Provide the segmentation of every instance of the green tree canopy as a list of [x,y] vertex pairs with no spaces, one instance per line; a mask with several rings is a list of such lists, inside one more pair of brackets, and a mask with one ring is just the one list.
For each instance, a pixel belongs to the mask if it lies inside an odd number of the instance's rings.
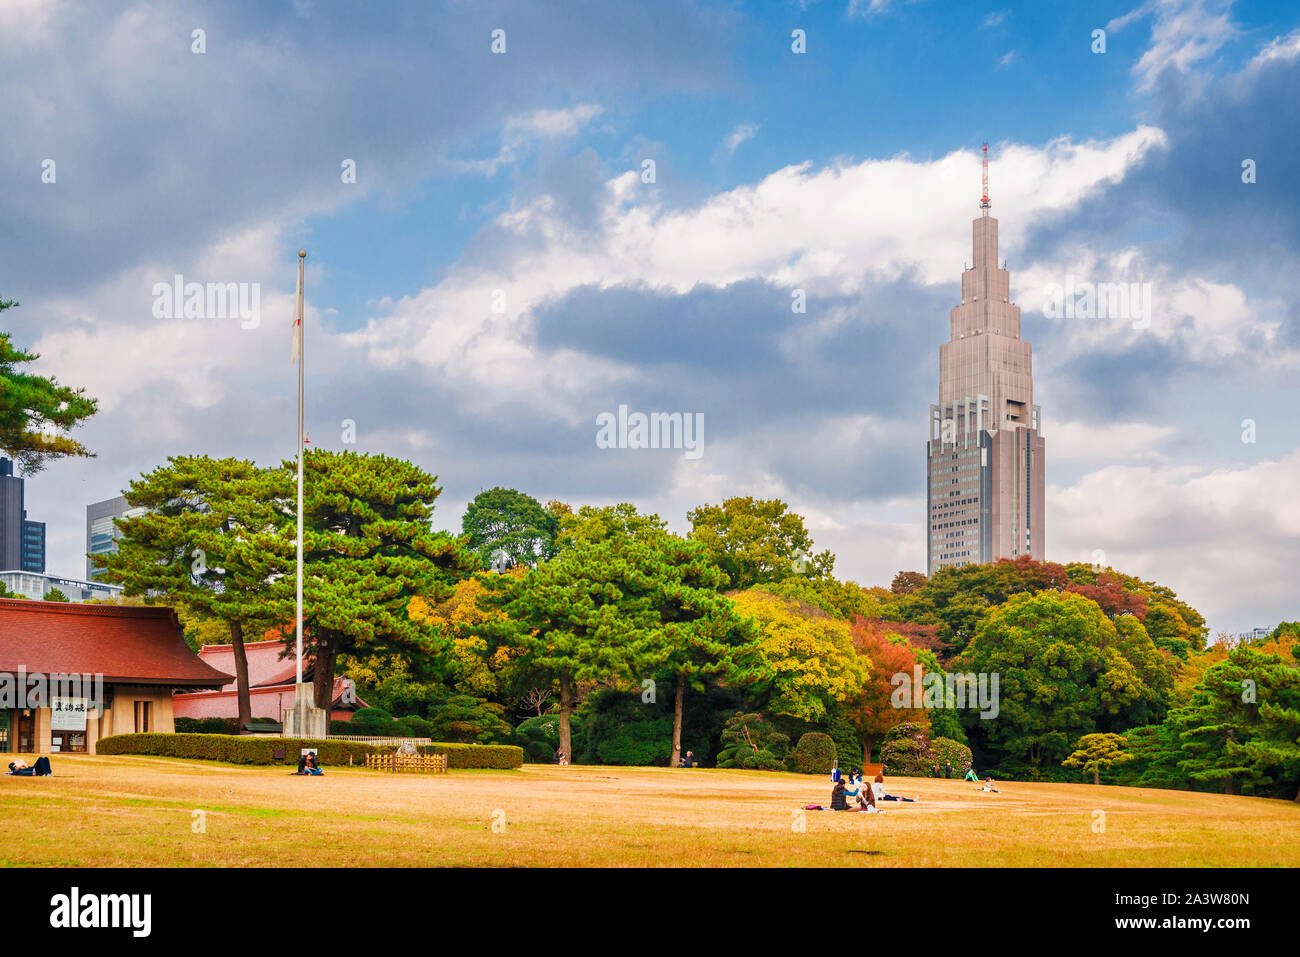
[[1221,786],[1227,794],[1237,787],[1248,793],[1286,792],[1300,801],[1300,718],[1300,668],[1278,656],[1244,645],[1230,651],[1226,659],[1207,670],[1187,705],[1172,712],[1167,723],[1179,739],[1179,766],[1193,782]]
[[559,747],[573,759],[571,724],[579,684],[628,682],[650,672],[656,653],[652,634],[661,624],[656,602],[663,577],[662,560],[651,543],[618,533],[596,541],[575,539],[563,547],[555,558],[521,575],[484,575],[484,603],[505,613],[503,618],[490,618],[480,626],[490,652],[503,647],[511,654],[513,664],[559,685]]
[[94,566],[105,570],[106,580],[123,585],[128,596],[152,596],[183,607],[189,615],[223,623],[234,653],[240,726],[251,720],[244,635],[259,632],[276,623],[284,608],[275,601],[269,582],[284,571],[262,540],[275,529],[275,503],[290,493],[286,478],[279,470],[260,468],[250,461],[230,458],[217,460],[204,456],[179,456],[131,483],[125,495],[130,506],[147,510],[141,515],[116,521],[123,534],[116,553],[91,556]]
[[807,603],[780,597],[760,586],[741,592],[730,594],[740,615],[753,620],[754,637],[733,652],[730,681],[744,690],[752,703],[762,710],[814,722],[825,721],[834,705],[860,694],[867,679],[867,665],[854,647],[850,625]]
[[1071,744],[1084,734],[1124,729],[1163,718],[1172,693],[1171,667],[1142,631],[1125,626],[1122,633],[1093,601],[1079,595],[1045,592],[1017,594],[989,613],[969,647],[953,666],[959,672],[999,676],[999,711],[995,719],[971,719],[966,726],[976,752],[996,758],[1003,767],[1037,772],[1066,758]]
[[691,538],[704,545],[713,561],[727,573],[732,588],[743,590],[758,584],[777,581],[795,574],[805,574],[815,577],[828,576],[833,572],[834,556],[828,551],[813,555],[813,542],[800,515],[790,511],[786,503],[777,499],[761,500],[750,497],[734,497],[724,500],[720,506],[706,504],[690,511],[687,516],[692,524]]
[[1076,743],[1076,749],[1061,763],[1064,767],[1089,771],[1093,774],[1093,785],[1099,784],[1100,771],[1133,760],[1133,755],[1124,750],[1125,742],[1124,736],[1114,733],[1093,733],[1081,737]]
[[554,554],[559,525],[557,516],[543,507],[536,499],[518,490],[496,487],[479,493],[468,505],[462,519],[462,534],[468,537],[467,548],[478,556],[483,567],[490,567],[497,552],[504,552],[512,563],[533,566]]
[[[412,618],[407,609],[413,597],[436,603],[450,596],[454,582],[478,569],[477,557],[463,550],[450,534],[430,530],[434,503],[441,491],[434,478],[410,462],[385,456],[315,449],[304,454],[304,642],[314,659],[313,678],[316,706],[329,709],[336,665],[340,653],[361,659],[392,652],[443,659],[450,649],[450,639],[426,620]],[[279,528],[274,536],[264,536],[263,545],[276,553],[283,574],[275,583],[283,620],[293,621],[296,504],[292,492],[296,460],[286,460],[281,480],[291,491],[277,503]]]
[[[0,332],[0,452],[13,460],[22,472],[29,474],[39,471],[48,461],[69,456],[91,457],[93,453],[65,434],[97,412],[97,400],[87,396],[84,389],[60,385],[56,380],[23,371],[23,367],[39,358],[39,354],[23,351],[13,346],[9,334]],[[0,298],[0,313],[19,304],[14,301]]]
[[666,531],[666,522],[656,514],[642,514],[630,502],[609,506],[582,506],[575,512],[559,503],[553,503],[550,510],[557,515],[560,526],[556,544],[561,549],[578,542],[598,542],[613,538],[654,538]]

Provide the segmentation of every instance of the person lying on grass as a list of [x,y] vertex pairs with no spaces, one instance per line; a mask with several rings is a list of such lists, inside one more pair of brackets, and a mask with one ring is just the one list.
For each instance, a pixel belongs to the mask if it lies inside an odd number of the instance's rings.
[[875,801],[886,801],[915,802],[916,798],[911,798],[892,795],[885,793],[883,774],[878,773],[875,777],[870,789],[874,794]]
[[37,758],[34,766],[27,765],[20,757],[9,764],[9,771],[5,774],[19,776],[47,776],[52,775],[49,759],[43,756]]

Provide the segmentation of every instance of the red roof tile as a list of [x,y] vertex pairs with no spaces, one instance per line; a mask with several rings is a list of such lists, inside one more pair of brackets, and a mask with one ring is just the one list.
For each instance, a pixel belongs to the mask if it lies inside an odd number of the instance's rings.
[[11,673],[22,667],[30,673],[102,674],[106,682],[154,684],[176,687],[220,687],[234,679],[205,663],[185,644],[177,617],[171,608],[99,605],[0,599],[0,672]]
[[[222,717],[233,718],[238,716],[237,690],[231,685],[220,691],[209,691],[180,693],[173,695],[174,716],[195,718],[212,717]],[[273,717],[276,721],[283,708],[292,705],[296,691],[295,684],[288,683],[275,686],[250,687],[250,703],[253,717]],[[352,711],[370,706],[358,696],[352,705],[342,706],[342,698],[345,687],[344,679],[340,677],[334,680],[331,717],[336,718],[341,713],[345,713],[350,721]],[[273,701],[274,705],[269,711],[264,703]]]
[[[250,687],[276,686],[296,680],[296,661],[293,657],[281,658],[286,649],[286,642],[279,640],[245,642],[244,646]],[[230,644],[201,645],[199,652],[200,658],[209,665],[233,675],[236,671],[233,648]],[[309,657],[304,663],[304,678],[309,677],[311,660]],[[232,678],[227,690],[234,689],[236,679]]]

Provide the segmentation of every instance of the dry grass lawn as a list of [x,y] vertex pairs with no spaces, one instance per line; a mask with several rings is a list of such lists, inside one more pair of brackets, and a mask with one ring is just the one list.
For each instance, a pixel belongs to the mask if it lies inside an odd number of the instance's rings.
[[[250,768],[165,758],[54,756],[54,778],[0,777],[0,864],[11,866],[648,866],[1300,866],[1300,806],[1292,802],[1158,790],[1005,782],[1000,794],[984,794],[959,781],[893,778],[890,788],[921,801],[893,806],[884,815],[796,811],[806,803],[829,803],[828,779],[785,773],[639,768],[528,766],[517,772],[455,771],[439,777],[330,767],[321,778],[296,777],[283,768]],[[1095,811],[1105,811],[1104,832],[1094,832]],[[195,833],[196,810],[204,811],[205,833]]]

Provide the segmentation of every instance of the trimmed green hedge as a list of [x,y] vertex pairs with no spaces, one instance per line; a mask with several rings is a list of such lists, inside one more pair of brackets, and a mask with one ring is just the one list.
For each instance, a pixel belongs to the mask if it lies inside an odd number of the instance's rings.
[[418,748],[421,753],[448,755],[448,769],[516,769],[521,767],[524,762],[524,750],[520,746],[452,743],[436,743]]
[[[363,764],[367,753],[393,753],[394,746],[335,740],[277,738],[212,734],[162,733],[132,733],[109,736],[99,740],[95,748],[98,754],[132,754],[223,761],[237,764],[270,765],[275,763],[274,752],[279,747],[286,751],[281,764],[296,766],[303,747],[316,748],[321,765],[346,765],[350,755],[354,764]],[[419,749],[422,753],[447,754],[449,769],[515,769],[523,766],[524,750],[518,746],[436,743]]]
[[99,740],[95,748],[98,754],[134,754],[224,761],[237,764],[270,765],[275,763],[274,750],[282,747],[286,752],[281,764],[296,766],[302,747],[317,748],[318,759],[322,765],[346,765],[350,755],[355,763],[363,763],[367,753],[390,753],[394,747],[346,741],[260,737],[216,734],[168,733],[130,733],[109,736]]

